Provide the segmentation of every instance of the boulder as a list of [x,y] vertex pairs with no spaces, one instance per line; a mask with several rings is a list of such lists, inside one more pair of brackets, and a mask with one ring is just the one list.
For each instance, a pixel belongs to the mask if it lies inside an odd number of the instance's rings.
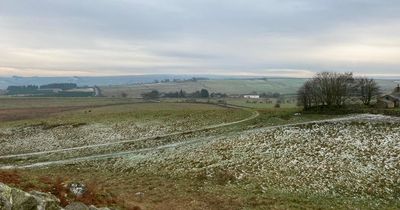
[[11,210],[11,204],[8,199],[7,200],[4,196],[0,195],[0,210]]
[[[8,186],[0,182],[0,210],[64,210],[60,205],[60,200],[52,194],[35,191],[31,191],[30,193],[25,192],[19,189]],[[97,208],[92,205],[89,207],[84,204],[80,202],[74,202],[65,207],[65,210],[111,210],[105,207],[101,208]],[[82,186],[78,186],[79,189]],[[77,192],[83,192],[78,190]]]
[[4,184],[0,183],[0,210],[9,210],[7,209],[14,210],[59,210],[63,209],[59,205],[59,200],[54,196],[50,194],[33,191],[30,193],[25,192],[19,189],[10,187]]
[[93,205],[91,205],[90,207],[89,205],[89,210],[112,210],[106,207],[104,207],[98,208]]
[[33,210],[37,209],[36,207],[38,204],[37,200],[31,195],[30,194],[18,189],[14,188],[12,188],[2,183],[0,183],[0,195],[4,201],[1,203],[5,203],[5,205],[8,205],[8,202],[11,206],[11,209],[16,210],[25,210],[23,209],[29,210]]
[[37,200],[39,204],[37,209],[40,210],[59,210],[62,208],[58,205],[60,204],[60,200],[55,196],[51,194],[39,192],[37,191],[31,191],[30,194]]
[[69,187],[70,192],[74,194],[75,196],[79,196],[78,197],[83,195],[87,190],[85,185],[80,183],[71,183]]
[[78,202],[74,202],[70,204],[65,207],[65,210],[90,210],[88,206],[87,207],[84,203]]

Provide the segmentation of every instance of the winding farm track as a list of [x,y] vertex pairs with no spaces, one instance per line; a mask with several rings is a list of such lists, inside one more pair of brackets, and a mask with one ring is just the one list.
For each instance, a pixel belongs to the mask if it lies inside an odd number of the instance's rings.
[[63,160],[51,161],[42,162],[25,165],[19,165],[17,166],[13,165],[5,166],[1,166],[0,169],[4,170],[11,169],[21,169],[32,168],[43,167],[53,165],[63,165],[77,162],[81,161],[96,160],[107,159],[132,154],[144,152],[148,152],[152,151],[165,149],[197,143],[201,141],[209,141],[216,137],[213,137],[215,136],[211,137],[201,138],[196,138],[192,140],[188,141],[181,142],[169,144],[164,145],[156,147],[140,149],[136,150],[120,152],[111,153],[107,154],[95,155],[81,157]]
[[[131,154],[154,151],[192,144],[210,141],[219,137],[217,136],[194,138],[191,140],[162,145],[160,146],[126,151],[122,151],[105,154],[92,155],[67,159],[41,162],[23,165],[6,165],[0,166],[0,169],[18,169],[31,168],[44,167],[52,165],[64,165],[82,161],[107,159],[117,157],[119,157]],[[56,153],[81,149],[106,146],[144,140],[148,140],[193,132],[200,131],[232,125],[248,121],[258,117],[259,113],[253,110],[253,114],[249,117],[238,121],[228,123],[224,123],[187,131],[168,134],[160,136],[140,139],[115,142],[103,144],[90,145],[86,146],[39,152],[30,153],[13,155],[0,156],[0,160],[8,158],[25,157],[52,153]],[[263,129],[272,129],[281,128],[319,123],[324,123],[339,122],[357,120],[374,120],[378,119],[382,120],[393,119],[395,118],[381,115],[359,114],[361,115],[355,115],[331,119],[295,123],[258,128],[250,130],[251,131]],[[400,121],[400,117],[395,119]],[[223,134],[218,136],[224,136]]]
[[[0,163],[1,159],[18,158],[33,156],[49,154],[54,153],[59,153],[63,152],[79,150],[100,147],[104,147],[121,144],[134,142],[141,141],[151,140],[156,139],[185,134],[202,131],[224,127],[241,123],[255,119],[259,116],[259,112],[253,110],[245,109],[244,108],[231,105],[217,105],[222,106],[228,108],[238,108],[253,112],[252,115],[244,119],[236,121],[208,126],[196,129],[189,130],[178,132],[169,133],[164,135],[160,135],[151,137],[142,138],[126,140],[119,141],[99,144],[95,144],[83,146],[52,150],[19,154],[6,155],[0,156]],[[5,168],[2,165],[0,168],[1,169]]]

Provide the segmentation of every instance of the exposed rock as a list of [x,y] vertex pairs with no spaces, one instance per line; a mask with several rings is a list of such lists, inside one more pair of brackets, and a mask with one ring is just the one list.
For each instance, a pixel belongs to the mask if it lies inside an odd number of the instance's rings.
[[80,196],[82,196],[87,190],[85,185],[80,183],[71,183],[69,187],[70,192],[79,197]]
[[[10,187],[0,182],[0,210],[64,210],[60,205],[60,200],[52,194],[35,191],[31,191],[30,193],[25,192],[19,189]],[[89,207],[84,204],[80,202],[74,202],[65,207],[65,210],[111,210],[108,208],[97,208],[93,205]]]
[[0,196],[0,210],[11,210],[11,203],[6,198],[1,195]]
[[65,207],[65,210],[90,210],[89,207],[84,204],[80,202],[74,202]]
[[144,197],[144,193],[142,192],[138,192],[134,194],[138,197]]
[[135,192],[135,196],[140,200],[138,201],[142,201],[144,197],[144,193],[142,192],[138,192],[136,194]]
[[38,210],[58,210],[62,208],[59,205],[60,202],[58,198],[51,194],[39,192],[37,191],[31,191],[30,194],[37,200],[39,204],[38,206]]
[[0,194],[4,199],[8,200],[11,205],[11,208],[17,210],[36,210],[38,205],[38,203],[36,199],[31,195],[30,194],[18,189],[10,187],[1,183],[0,184]]
[[96,208],[95,206],[91,205],[90,207],[89,205],[89,210],[109,210],[111,209],[106,207]]

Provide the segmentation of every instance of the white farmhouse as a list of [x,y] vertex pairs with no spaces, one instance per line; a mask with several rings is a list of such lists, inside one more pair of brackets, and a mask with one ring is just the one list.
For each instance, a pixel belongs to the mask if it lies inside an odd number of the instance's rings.
[[245,95],[242,97],[249,99],[258,99],[261,97],[258,95]]

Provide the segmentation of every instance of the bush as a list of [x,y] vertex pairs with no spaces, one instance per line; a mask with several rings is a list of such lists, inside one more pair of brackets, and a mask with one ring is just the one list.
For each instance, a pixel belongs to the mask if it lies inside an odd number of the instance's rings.
[[145,99],[157,99],[161,96],[160,95],[159,91],[155,90],[152,91],[147,93],[142,93],[141,96]]

